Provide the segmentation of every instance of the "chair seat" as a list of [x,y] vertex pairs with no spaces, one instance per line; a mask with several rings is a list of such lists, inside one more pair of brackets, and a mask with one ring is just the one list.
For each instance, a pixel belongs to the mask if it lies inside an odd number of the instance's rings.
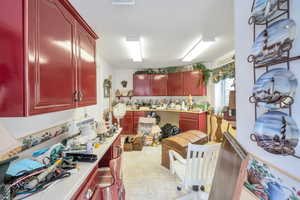
[[104,168],[99,168],[98,170],[98,174],[101,176],[107,176],[112,177],[111,171],[109,167],[102,167]]
[[107,187],[112,185],[113,183],[113,177],[111,176],[99,176],[98,181],[99,181],[97,185],[101,188]]

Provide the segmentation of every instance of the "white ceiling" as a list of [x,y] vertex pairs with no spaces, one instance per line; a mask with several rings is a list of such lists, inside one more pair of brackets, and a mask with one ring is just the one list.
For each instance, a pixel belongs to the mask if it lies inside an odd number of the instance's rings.
[[[216,37],[216,43],[192,62],[203,61],[212,61],[234,49],[233,4],[233,0],[136,0],[136,5],[132,6],[122,6],[112,5],[111,0],[69,0],[83,17],[99,35],[101,46],[100,51],[106,61],[111,65],[118,68],[130,68],[165,67],[186,64],[181,61],[181,59],[191,47],[195,41],[203,36],[208,37]],[[126,36],[139,36],[142,38],[143,52],[144,59],[142,63],[133,63],[125,46],[125,40]]]

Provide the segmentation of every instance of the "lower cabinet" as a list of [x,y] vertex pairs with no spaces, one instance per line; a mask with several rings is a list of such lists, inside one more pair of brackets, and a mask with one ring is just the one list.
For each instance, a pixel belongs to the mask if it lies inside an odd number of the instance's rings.
[[138,129],[139,119],[140,117],[144,117],[145,116],[145,112],[141,111],[135,111],[133,115],[133,133],[136,134],[138,133]]
[[[138,129],[138,125],[139,119],[140,117],[144,117],[145,116],[145,112],[141,111],[127,111],[126,114],[123,119],[120,120],[120,125],[122,128],[123,129],[121,134],[124,135],[132,135],[137,134]],[[113,119],[113,123],[115,123],[118,121],[115,119]]]
[[123,129],[121,134],[124,135],[128,135],[133,134],[133,112],[131,111],[127,111],[126,114],[123,119],[120,120],[120,124]]
[[[205,113],[180,113],[179,123],[179,127],[182,131],[183,132],[191,130],[199,130],[204,133],[207,133],[207,114]],[[123,119],[120,120],[120,125],[123,129],[122,131],[122,135],[132,135],[137,134],[138,130],[138,126],[139,118],[145,116],[146,112],[142,111],[127,111],[126,114]],[[115,124],[116,120],[116,119],[112,120]]]
[[179,127],[181,130],[183,132],[191,130],[198,130],[204,133],[207,133],[207,120],[206,113],[181,113],[180,116],[179,123]]
[[91,199],[94,193],[95,194],[96,194],[98,181],[98,167],[95,167],[91,173],[90,173],[89,177],[86,181],[81,187],[82,187],[80,191],[76,197],[72,198],[72,200],[84,200]]
[[117,157],[118,153],[118,148],[115,147],[121,146],[121,135],[118,136],[118,137],[111,146],[105,154],[99,163],[99,167],[108,167],[109,165],[109,161],[113,158]]
[[86,200],[90,199],[95,200],[102,200],[102,199],[101,195],[97,191],[97,187],[96,187],[99,182],[99,178],[98,180],[99,175],[98,168],[105,167],[109,167],[109,164],[110,160],[115,158],[118,156],[119,150],[117,147],[121,147],[121,136],[119,135],[112,144],[98,164],[92,171],[88,177],[77,192],[73,197],[72,200]]

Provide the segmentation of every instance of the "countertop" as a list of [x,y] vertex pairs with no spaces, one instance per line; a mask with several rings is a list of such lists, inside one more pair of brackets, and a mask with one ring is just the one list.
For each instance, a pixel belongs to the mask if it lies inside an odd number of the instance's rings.
[[98,157],[97,161],[93,163],[84,163],[82,162],[78,163],[79,171],[76,173],[71,175],[70,177],[60,180],[47,188],[47,189],[25,199],[28,200],[70,200],[86,179],[88,176],[96,166],[110,147],[115,140],[120,134],[122,130],[123,129],[120,129],[117,134],[110,138],[107,138],[105,143],[101,144],[99,148],[95,149],[94,152]]
[[164,110],[154,109],[142,109],[140,110],[130,109],[126,111],[133,111],[148,112],[146,111],[151,112],[168,112],[183,113],[189,113],[198,114],[205,113],[208,111],[192,111],[176,110],[168,109]]

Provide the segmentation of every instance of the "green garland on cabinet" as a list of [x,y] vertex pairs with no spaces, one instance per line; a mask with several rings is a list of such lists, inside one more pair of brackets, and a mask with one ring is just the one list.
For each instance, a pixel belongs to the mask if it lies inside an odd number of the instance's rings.
[[208,69],[204,64],[200,63],[197,63],[192,65],[192,69],[191,68],[190,66],[178,66],[162,68],[154,69],[150,68],[142,70],[136,71],[135,74],[169,74],[173,73],[182,72],[190,70],[196,70],[202,71],[204,77],[204,81],[206,85],[207,84],[211,76],[212,70]]
[[212,70],[212,79],[213,83],[218,83],[218,82],[227,78],[234,78],[235,76],[235,63],[233,62],[230,63],[223,66]]

